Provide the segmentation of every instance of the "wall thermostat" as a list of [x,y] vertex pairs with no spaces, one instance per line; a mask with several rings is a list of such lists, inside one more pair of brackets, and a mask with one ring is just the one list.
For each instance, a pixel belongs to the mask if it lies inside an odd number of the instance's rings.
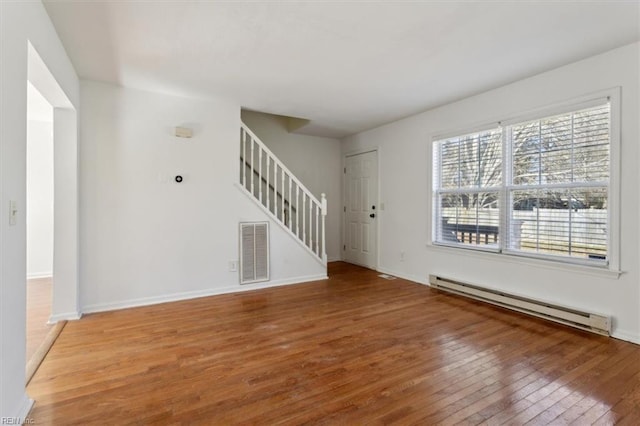
[[176,177],[175,175],[175,180],[177,183],[181,183],[183,181],[183,177],[181,175],[177,175]]

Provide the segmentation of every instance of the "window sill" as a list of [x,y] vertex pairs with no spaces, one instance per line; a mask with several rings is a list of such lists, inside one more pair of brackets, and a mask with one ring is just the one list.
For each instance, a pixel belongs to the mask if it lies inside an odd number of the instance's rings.
[[599,267],[587,265],[569,263],[547,259],[542,259],[484,249],[476,249],[429,243],[426,243],[427,250],[431,250],[453,254],[479,258],[487,260],[500,261],[528,266],[538,267],[553,270],[558,270],[566,272],[571,272],[611,279],[617,279],[622,275],[623,271],[613,270],[606,267]]

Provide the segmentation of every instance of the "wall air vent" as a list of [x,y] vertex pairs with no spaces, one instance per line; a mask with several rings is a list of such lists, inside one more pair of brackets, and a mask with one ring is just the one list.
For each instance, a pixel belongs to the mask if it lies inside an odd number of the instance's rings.
[[240,284],[246,284],[270,280],[269,261],[269,222],[254,222],[252,223],[240,223]]

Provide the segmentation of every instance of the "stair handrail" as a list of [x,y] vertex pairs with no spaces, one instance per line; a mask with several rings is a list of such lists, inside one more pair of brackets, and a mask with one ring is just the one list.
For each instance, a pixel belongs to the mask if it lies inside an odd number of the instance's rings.
[[[277,164],[296,185],[312,200],[317,204],[321,206],[323,215],[326,215],[326,201],[324,207],[321,201],[316,198],[311,191],[307,189],[305,185],[296,178],[296,177],[262,141],[257,135],[249,129],[245,123],[241,121],[241,126],[244,131],[249,134],[254,141],[274,160],[274,164]],[[243,140],[243,147],[246,142],[247,141]]]
[[[296,187],[303,195],[303,201],[305,194],[309,201],[309,207],[313,205],[317,206],[316,211],[315,231],[316,237],[316,250],[313,249],[311,240],[309,240],[309,245],[307,245],[306,240],[282,223],[286,230],[300,240],[304,247],[320,259],[325,266],[327,262],[326,243],[326,226],[327,204],[326,194],[322,193],[320,201],[313,194],[279,159],[266,145],[245,123],[241,121],[241,146],[242,152],[240,157],[243,163],[247,164],[246,152],[247,142],[251,144],[250,148],[252,151],[250,167],[253,173],[258,172],[260,179],[263,179],[261,175],[261,167],[256,169],[253,164],[253,144],[255,143],[259,149],[260,159],[262,158],[262,152],[266,153],[267,159],[273,160],[274,170],[281,169],[282,175],[282,182],[284,185],[284,176],[289,177],[289,195],[291,198],[291,183],[295,183]],[[241,183],[243,188],[247,191],[245,175],[243,171]],[[283,187],[283,193],[280,195],[283,201],[283,222],[285,213],[284,202],[286,201]],[[320,235],[319,230],[318,213],[319,213],[322,225],[322,231]],[[253,177],[251,183],[251,192],[253,195]],[[266,209],[273,215],[277,218],[276,213]],[[274,193],[276,187],[277,183],[274,180]],[[262,200],[262,192],[260,192],[260,203]],[[303,237],[305,234],[303,221]],[[288,201],[291,209],[291,200]],[[321,251],[319,249],[321,241]]]

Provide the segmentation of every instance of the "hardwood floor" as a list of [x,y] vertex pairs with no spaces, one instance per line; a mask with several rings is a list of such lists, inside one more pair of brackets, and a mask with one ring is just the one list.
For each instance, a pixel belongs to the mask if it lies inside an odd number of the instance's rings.
[[48,278],[27,279],[27,323],[26,340],[27,344],[26,351],[26,360],[29,361],[45,338],[52,327],[48,322],[51,313],[52,293],[52,280],[49,276]]
[[390,281],[379,278],[375,272],[343,263],[330,264],[330,280],[90,315],[68,323],[26,390],[37,401],[30,416],[37,425],[170,424],[399,424],[640,424],[640,346],[576,330],[443,293],[400,279]]

